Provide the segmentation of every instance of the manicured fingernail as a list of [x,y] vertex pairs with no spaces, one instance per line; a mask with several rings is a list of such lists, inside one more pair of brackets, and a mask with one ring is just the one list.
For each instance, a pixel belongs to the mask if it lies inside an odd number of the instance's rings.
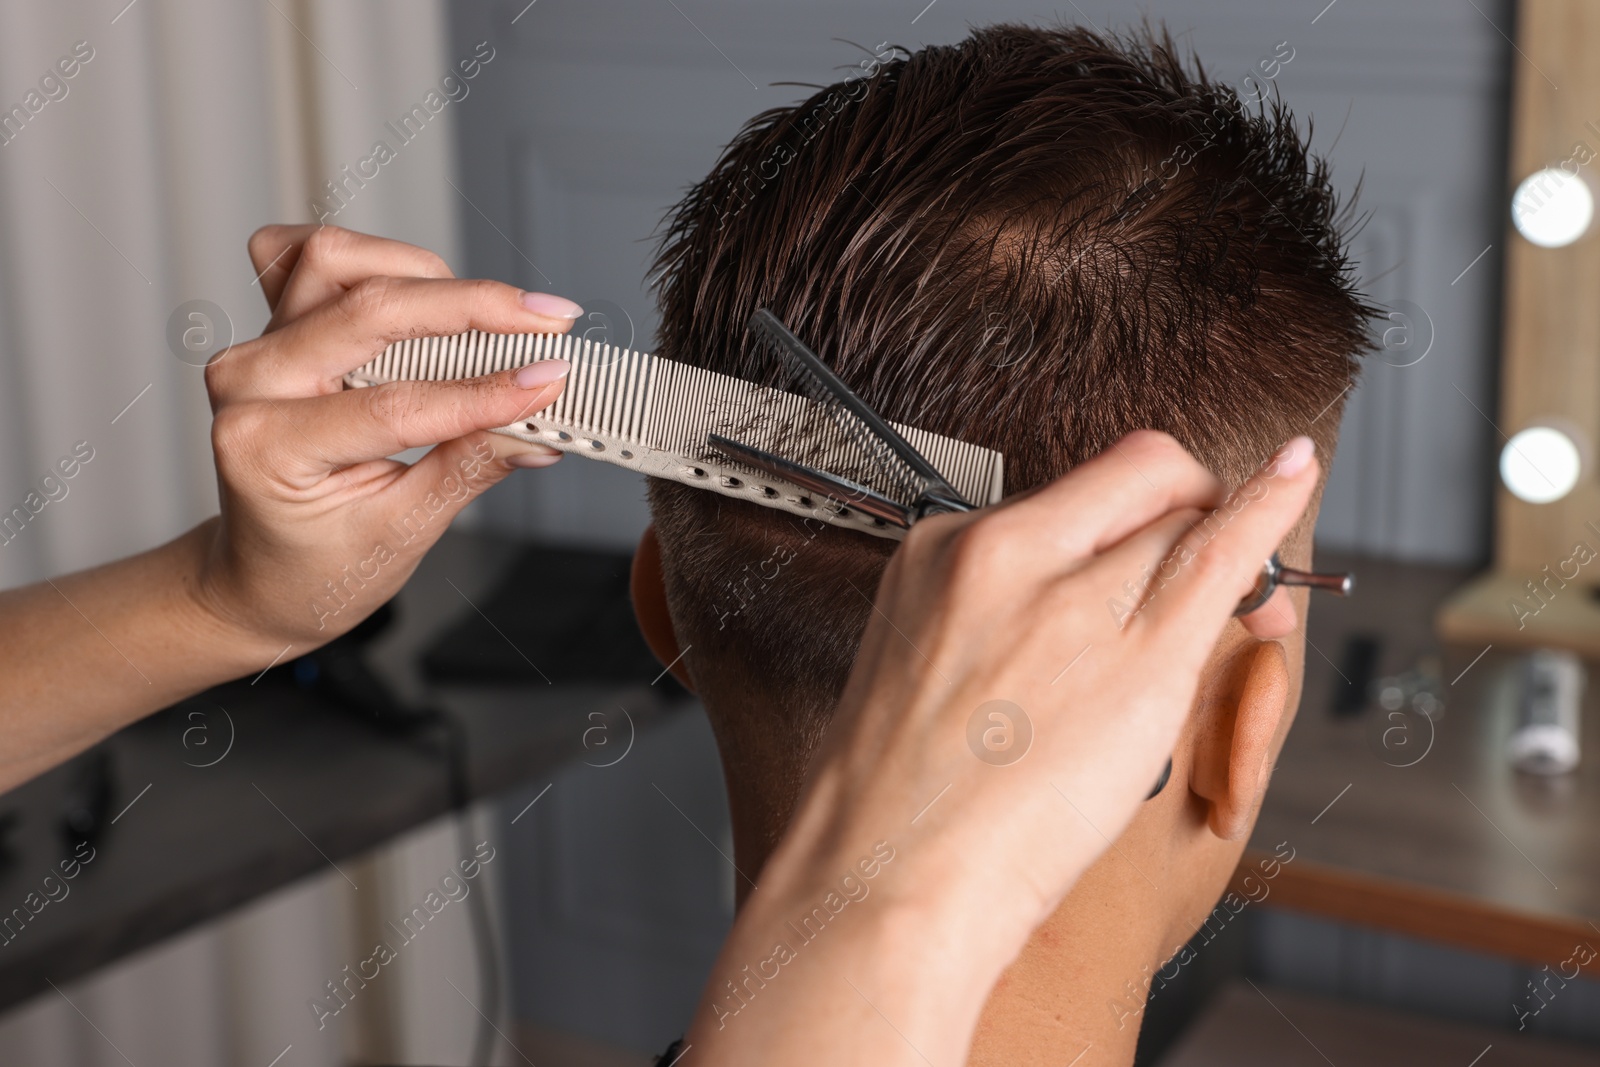
[[506,458],[506,463],[512,467],[532,469],[547,467],[553,465],[561,459],[562,453],[553,449],[548,451],[538,451],[514,454]]
[[560,359],[544,359],[525,365],[514,373],[514,382],[520,389],[529,390],[545,387],[567,376],[570,370],[570,362]]
[[556,318],[575,319],[583,314],[583,307],[572,301],[555,295],[533,292],[523,292],[521,302],[527,310],[546,317]]
[[1310,437],[1303,435],[1299,435],[1287,442],[1274,457],[1272,463],[1274,476],[1289,477],[1297,474],[1306,468],[1314,455],[1315,445]]

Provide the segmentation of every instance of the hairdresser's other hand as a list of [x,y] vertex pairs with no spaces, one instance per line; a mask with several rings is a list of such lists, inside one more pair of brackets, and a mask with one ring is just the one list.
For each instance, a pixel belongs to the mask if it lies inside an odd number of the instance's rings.
[[[510,424],[558,396],[564,363],[463,382],[398,384],[344,392],[340,379],[401,337],[480,330],[565,332],[578,312],[575,304],[493,283],[455,280],[439,258],[419,248],[330,228],[266,227],[251,238],[250,253],[274,315],[262,338],[227,349],[206,368],[222,514],[156,548],[91,569],[0,593],[0,793],[40,773],[144,715],[212,686],[311,650],[346,631],[392,596],[465,503],[516,467],[549,465],[549,450],[483,430]],[[410,467],[386,458],[411,447],[437,446]]]
[[[1079,877],[1131,820],[1159,775],[1193,701],[1202,667],[1240,597],[1306,507],[1318,477],[1310,439],[1296,438],[1225,503],[1221,485],[1168,436],[1142,431],[1046,487],[994,509],[933,518],[916,526],[885,572],[853,672],[788,832],[763,872],[723,951],[690,1034],[686,1063],[953,1065],[964,1061],[982,1005],[1004,969]],[[774,945],[797,941],[793,926],[816,907],[828,907],[827,932],[773,969]],[[771,984],[730,1017],[731,988],[748,988],[747,965]],[[865,888],[863,902],[833,909],[828,903]],[[1011,749],[990,747],[996,731],[1010,731]],[[1124,584],[1141,587],[1155,575],[1135,605]]]
[[[467,381],[397,383],[355,390],[342,390],[341,376],[372,359],[394,340],[421,335],[448,335],[472,328],[497,332],[566,332],[581,310],[572,302],[490,281],[456,280],[439,256],[421,248],[332,227],[269,226],[253,234],[248,248],[273,316],[261,338],[228,349],[206,368],[206,382],[215,416],[212,437],[220,483],[221,515],[212,524],[197,591],[204,606],[254,639],[263,664],[287,646],[293,656],[345,632],[394,594],[463,506],[517,467],[547,466],[560,456],[551,449],[484,432],[535,413],[559,396],[567,364],[557,361]],[[437,446],[410,466],[386,457],[420,446]]]

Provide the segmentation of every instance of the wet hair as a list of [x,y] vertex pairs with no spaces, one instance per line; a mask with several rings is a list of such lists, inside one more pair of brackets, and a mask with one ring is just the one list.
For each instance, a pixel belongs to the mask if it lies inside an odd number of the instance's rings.
[[[1247,104],[1154,29],[1116,38],[1077,28],[981,28],[956,45],[876,51],[853,76],[797,104],[756,115],[666,219],[656,267],[662,356],[761,381],[772,373],[744,337],[753,311],[769,307],[885,417],[1003,451],[1008,494],[1054,478],[1138,427],[1169,432],[1226,482],[1237,484],[1290,435],[1308,431],[1330,459],[1343,403],[1369,342],[1367,305],[1355,290],[1346,246],[1351,219],[1291,115],[1275,100]],[[665,481],[649,488],[670,610],[687,666],[711,709],[725,761],[805,758],[844,686],[891,543]],[[764,715],[741,714],[742,703],[759,703]]]

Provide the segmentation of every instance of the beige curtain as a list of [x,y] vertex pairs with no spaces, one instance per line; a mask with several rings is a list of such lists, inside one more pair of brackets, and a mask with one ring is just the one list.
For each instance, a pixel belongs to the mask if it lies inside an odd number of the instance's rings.
[[[57,99],[48,99],[0,149],[0,506],[19,505],[55,460],[86,440],[95,458],[0,551],[0,585],[12,585],[147,547],[190,526],[216,508],[200,371],[174,356],[166,338],[169,314],[187,300],[205,299],[225,309],[239,338],[258,333],[267,316],[243,245],[252,228],[270,221],[311,221],[310,197],[370,153],[375,139],[437,86],[453,63],[438,0],[258,0],[220,4],[185,0],[116,0],[90,5],[7,5],[0,18],[0,107],[24,106],[26,95],[75,47],[90,53]],[[427,245],[456,261],[459,200],[452,188],[452,111],[450,103],[334,218],[337,223]]]
[[[176,357],[167,343],[168,318],[185,301],[206,300],[223,307],[238,338],[258,333],[267,316],[243,245],[250,231],[268,221],[312,221],[310,201],[433,90],[455,62],[438,0],[231,0],[98,0],[90,4],[10,4],[0,10],[0,109],[23,108],[0,133],[0,513],[46,501],[0,544],[0,588],[114,558],[171,537],[215,510],[215,487],[208,442],[209,414],[199,370]],[[369,954],[380,920],[404,913],[458,856],[453,828],[441,821],[347,867],[362,893],[331,872],[282,890],[256,905],[0,1016],[0,1062],[90,1067],[127,1063],[168,1065],[267,1064],[290,1047],[278,1067],[328,1067],[349,1062],[462,1062],[477,1015],[440,977],[474,995],[476,980],[463,908],[337,1020],[319,1032],[307,1003],[345,964]],[[440,109],[377,176],[354,191],[335,222],[429,246],[457,263],[459,198],[452,188],[452,112],[459,100]],[[40,492],[46,469],[85,441],[94,456],[61,491]]]

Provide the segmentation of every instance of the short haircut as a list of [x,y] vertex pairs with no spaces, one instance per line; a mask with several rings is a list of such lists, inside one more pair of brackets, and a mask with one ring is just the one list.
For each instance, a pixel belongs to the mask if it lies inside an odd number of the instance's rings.
[[[1290,435],[1309,432],[1329,459],[1343,403],[1369,341],[1369,307],[1354,289],[1345,236],[1351,220],[1291,116],[1275,99],[1252,105],[1179,54],[1163,30],[1116,38],[1076,28],[980,28],[959,44],[876,56],[859,76],[752,119],[667,219],[656,267],[662,356],[761,381],[771,375],[744,336],[752,312],[769,307],[885,417],[1003,451],[1008,494],[1051,480],[1139,427],[1169,432],[1228,484],[1238,484]],[[843,689],[891,543],[688,487],[656,480],[649,488],[671,614],[688,667],[708,704],[757,699],[773,717],[735,730],[712,708],[725,761],[793,752],[803,764]]]

